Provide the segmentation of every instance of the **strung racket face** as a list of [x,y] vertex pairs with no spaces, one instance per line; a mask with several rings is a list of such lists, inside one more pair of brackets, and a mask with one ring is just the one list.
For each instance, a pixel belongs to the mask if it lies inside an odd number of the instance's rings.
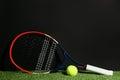
[[64,54],[60,53],[59,54],[60,50],[58,46],[58,42],[50,36],[41,32],[34,31],[30,31],[28,32],[24,32],[16,36],[13,40],[10,46],[10,52],[9,50],[10,55],[10,59],[11,61],[14,65],[15,66],[22,71],[25,72],[32,74],[38,74],[36,73],[45,74],[50,73],[50,72],[58,67],[64,59]]

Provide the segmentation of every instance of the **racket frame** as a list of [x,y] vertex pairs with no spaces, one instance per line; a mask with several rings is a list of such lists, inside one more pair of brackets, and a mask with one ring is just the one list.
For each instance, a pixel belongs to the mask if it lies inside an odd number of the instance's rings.
[[[24,32],[17,35],[13,40],[10,46],[9,52],[9,56],[12,63],[12,64],[20,70],[27,73],[32,74],[47,74],[51,72],[52,71],[49,71],[41,73],[32,72],[28,70],[24,69],[15,62],[12,55],[12,50],[15,43],[20,37],[28,34],[36,34],[45,36],[49,38],[55,42],[57,45],[58,43],[59,42],[47,34],[43,33],[44,32],[32,31],[26,31],[28,32]],[[65,60],[65,56],[63,61],[64,63]],[[61,67],[63,64],[62,62]],[[57,69],[56,68],[56,70],[57,70]]]

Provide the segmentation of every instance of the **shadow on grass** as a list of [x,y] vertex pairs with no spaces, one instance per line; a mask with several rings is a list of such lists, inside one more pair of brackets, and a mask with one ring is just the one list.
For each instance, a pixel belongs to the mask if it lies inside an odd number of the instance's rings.
[[[79,71],[78,73],[86,74],[90,74],[101,75],[101,74],[93,72],[87,71]],[[61,71],[62,74],[67,75],[66,71]]]
[[95,72],[85,71],[79,71],[79,73],[87,74],[91,74],[102,75],[100,74]]

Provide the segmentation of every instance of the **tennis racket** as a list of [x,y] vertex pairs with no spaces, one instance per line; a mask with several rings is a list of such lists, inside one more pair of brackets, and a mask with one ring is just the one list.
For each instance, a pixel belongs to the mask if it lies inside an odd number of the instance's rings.
[[67,52],[59,42],[49,35],[42,32],[34,31],[26,31],[28,32],[23,32],[19,34],[13,39],[11,44],[10,47],[9,53],[10,59],[13,65],[20,70],[27,73],[32,74],[46,74],[58,71],[59,70],[65,70],[68,65],[66,63],[68,59],[79,69],[89,70],[90,71],[106,75],[113,75],[113,71],[112,70],[108,70],[98,67],[87,64],[84,64],[79,62],[70,56]]

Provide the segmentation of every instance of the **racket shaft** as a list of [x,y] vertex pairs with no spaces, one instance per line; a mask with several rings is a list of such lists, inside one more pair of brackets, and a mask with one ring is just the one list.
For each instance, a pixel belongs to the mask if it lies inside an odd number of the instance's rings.
[[113,71],[112,70],[108,70],[94,66],[87,64],[86,69],[87,70],[91,71],[102,74],[107,75],[113,75]]

